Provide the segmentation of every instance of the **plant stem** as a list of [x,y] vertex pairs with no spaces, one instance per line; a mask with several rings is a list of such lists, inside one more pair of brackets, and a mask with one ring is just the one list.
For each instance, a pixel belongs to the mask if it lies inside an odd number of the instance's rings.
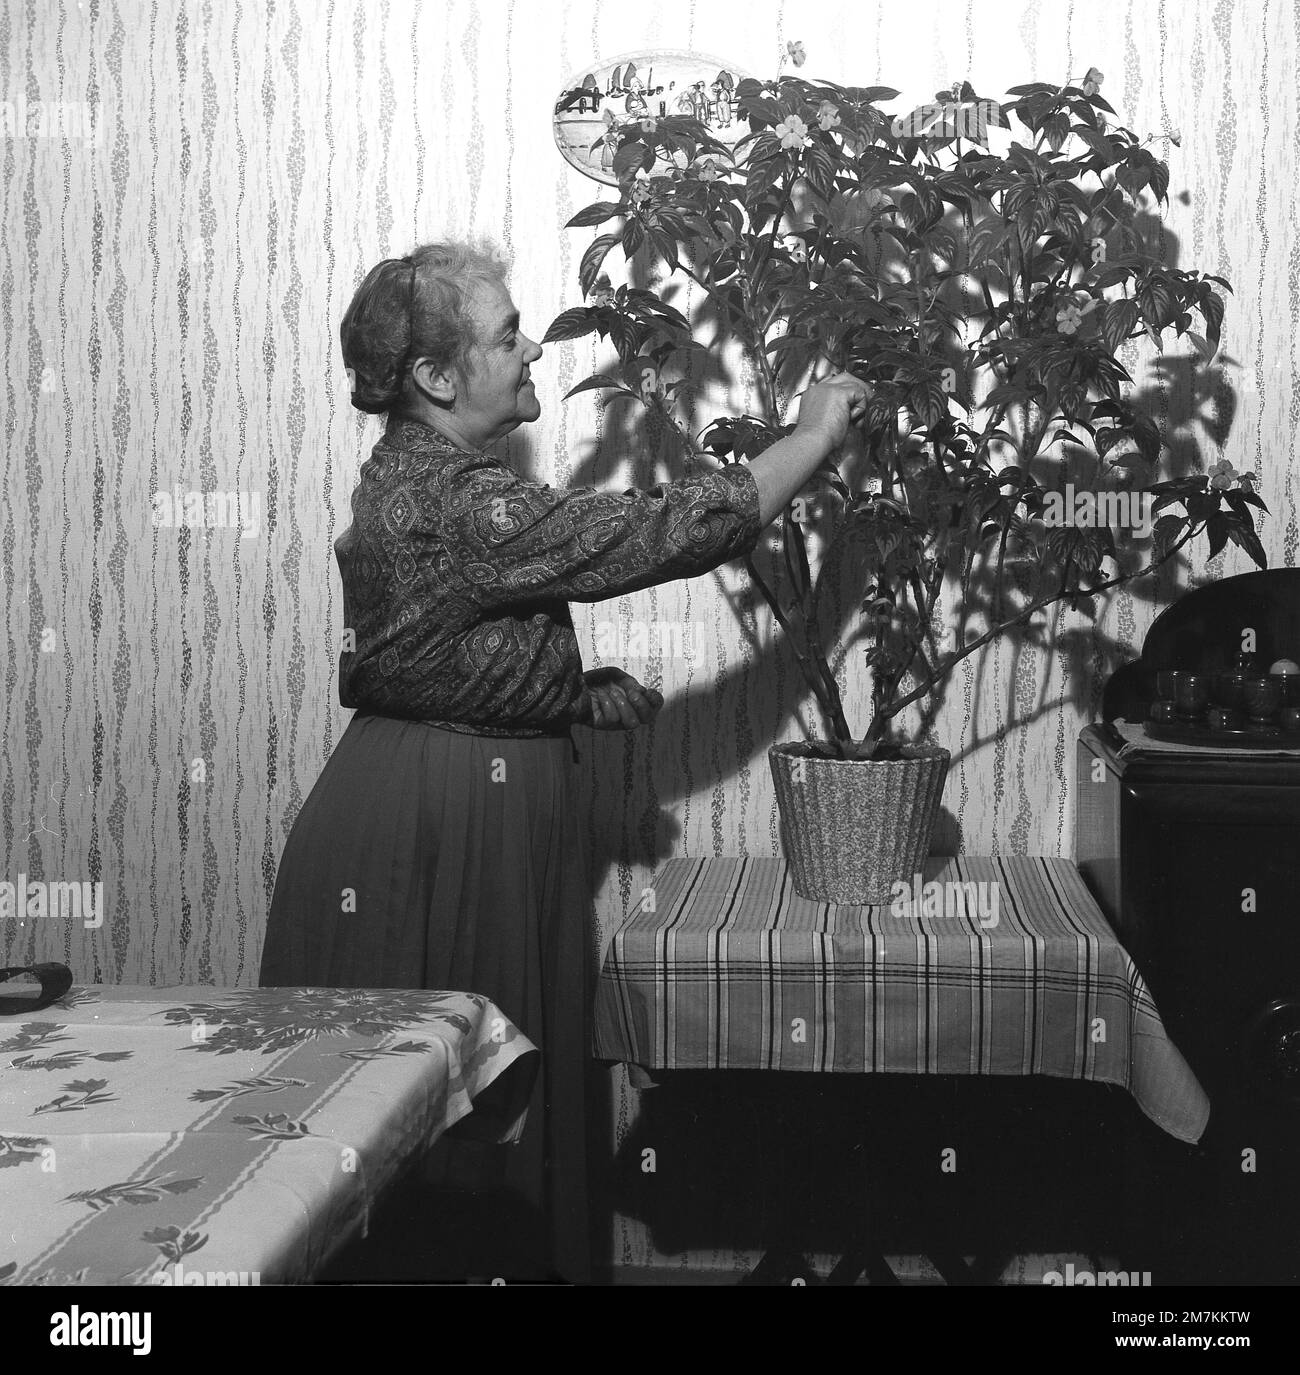
[[[803,608],[805,635],[798,636],[774,594],[758,571],[751,557],[746,557],[745,565],[751,579],[770,608],[779,626],[788,638],[802,673],[831,724],[835,742],[842,757],[847,757],[854,744],[845,718],[838,685],[831,672],[820,643],[815,608],[816,580],[811,584],[809,600]],[[748,317],[742,317],[744,341],[756,363],[765,393],[765,418],[770,426],[778,423],[775,376],[765,349],[766,326],[755,331]],[[679,263],[683,270],[725,313],[728,324],[734,326],[738,320],[723,300],[689,267]],[[689,453],[691,447],[673,417],[664,411]],[[779,211],[774,219],[769,251],[782,215]],[[790,179],[787,175],[782,204],[788,202]],[[790,575],[792,586],[799,586],[792,569]],[[746,292],[752,308],[752,293]],[[801,637],[807,652],[800,648]],[[801,531],[793,537],[802,538]]]
[[[740,325],[748,327],[749,322],[745,317],[736,315],[728,304],[715,290],[684,262],[679,259],[679,269],[702,289],[724,315],[727,328],[733,329]],[[753,347],[753,338],[745,340]]]
[[[913,702],[929,694],[942,679],[948,676],[956,665],[985,644],[1016,624],[1025,622],[1041,609],[1063,599],[1062,591],[1057,590],[1034,601],[1016,615],[993,627],[958,651],[912,692],[892,703],[885,711],[886,717],[891,717]],[[1089,588],[1079,590],[1078,595],[1082,597],[1094,596],[1110,588],[1147,575],[1162,566],[1186,543],[1203,529],[1203,524],[1198,527],[1190,527],[1163,557],[1130,574],[1122,574]]]
[[765,417],[770,425],[776,426],[782,423],[781,418],[778,413],[775,375],[769,358],[763,345],[764,339],[760,339],[754,351],[754,355],[758,362],[759,372],[764,384],[766,395],[765,405],[766,413]]
[[786,635],[805,679],[826,715],[831,721],[836,743],[844,757],[848,757],[844,750],[852,747],[852,738],[843,714],[837,685],[823,665],[812,660],[800,647],[800,640],[780,606],[776,597],[758,571],[751,556],[746,556],[745,566],[753,582],[771,609],[778,624]]
[[[774,426],[782,422],[778,412],[775,377],[766,351],[767,333],[776,314],[779,300],[757,331],[754,338],[754,351],[767,393],[767,421]],[[793,172],[787,168],[782,181],[781,197],[774,213],[770,232],[768,236],[764,266],[771,261],[776,235],[782,219],[789,209],[789,197],[794,178]],[[746,294],[749,316],[757,316],[751,260],[751,275],[746,283]]]
[[830,668],[821,640],[817,603],[817,592],[826,563],[825,555],[811,589],[805,620],[806,639],[808,652],[826,688],[826,696],[823,705],[830,720],[836,741],[844,755],[845,748],[852,745],[852,737],[843,711],[842,700],[838,684]]

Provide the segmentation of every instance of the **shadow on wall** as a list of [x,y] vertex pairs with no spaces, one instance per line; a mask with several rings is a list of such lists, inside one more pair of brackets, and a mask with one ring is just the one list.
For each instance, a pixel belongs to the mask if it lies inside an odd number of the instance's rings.
[[[1058,1107],[1044,1113],[1045,1089],[1007,1088],[990,1099],[988,1082],[978,1084],[956,1114],[946,1098],[967,1088],[908,1086],[904,1101],[888,1100],[893,1084],[872,1085],[871,1100],[893,1143],[906,1137],[913,1145],[868,1162],[859,1126],[866,1108],[844,1085],[824,1085],[792,1076],[686,1076],[640,1096],[639,1114],[610,1168],[613,1210],[647,1223],[662,1253],[702,1247],[769,1245],[791,1216],[807,1218],[806,1245],[833,1250],[847,1218],[865,1199],[865,1168],[889,1183],[899,1213],[884,1216],[882,1234],[901,1250],[926,1244],[949,1212],[976,1236],[1000,1236],[1012,1248],[1082,1244],[1104,1217],[1105,1174],[1089,1173],[1100,1159],[1096,1096],[1075,1085]],[[619,809],[630,824],[597,821],[591,828],[593,904],[618,864],[653,868],[680,848],[681,826],[671,806],[691,791],[730,785],[743,765],[765,771],[768,746],[798,735],[802,677],[785,636],[757,634],[759,597],[747,584],[733,594],[716,573],[714,583],[729,602],[748,654],[670,694],[652,727],[627,734],[581,731],[596,777],[624,783]],[[1179,477],[1207,470],[1206,446],[1225,443],[1238,403],[1222,369],[1200,370],[1189,359],[1160,357],[1133,397],[1163,424],[1169,450],[1164,476]],[[1104,681],[1131,652],[1092,623],[1066,629],[1055,619],[1005,636],[1012,657],[1001,716],[1011,730],[1059,709],[1045,689],[1029,713],[1015,711],[1016,672],[1024,656],[1050,654],[1064,664],[1063,697],[1079,712],[1096,714]],[[636,472],[618,484],[647,487],[683,474],[669,435],[652,424],[638,429],[611,407],[603,442],[586,444],[573,458],[572,485],[610,485],[610,472],[635,454]],[[976,1159],[986,1157],[981,1196],[960,1185],[907,1173],[906,1162],[939,1148],[927,1135],[960,1120]],[[1066,1170],[1040,1165],[1060,1154],[1051,1141],[1022,1169],[1005,1162],[1006,1126],[1058,1121],[1067,1113],[1079,1114],[1080,1159]],[[863,647],[852,598],[837,594],[824,605],[840,669]],[[984,566],[963,589],[962,629],[996,612],[1000,600],[993,569]],[[1176,596],[1189,565],[1181,558],[1128,591],[1155,608]],[[692,379],[699,394],[715,384],[734,397],[741,387],[716,351],[702,358]],[[1155,216],[1139,216],[1134,223],[1175,267],[1179,245]],[[934,853],[953,854],[963,849],[959,819],[945,807],[935,836]],[[524,430],[512,444],[511,461],[526,474],[536,470],[533,437]],[[1053,487],[1066,481],[1068,457],[1037,461],[1034,474]],[[843,473],[852,487],[865,476],[866,458],[860,446],[844,454]],[[977,720],[991,665],[987,655],[974,660]],[[751,685],[779,679],[794,686],[780,705]],[[642,1151],[676,1143],[651,1174],[642,1170]],[[851,568],[828,570],[829,593],[851,586]],[[953,751],[954,764],[972,755],[988,741],[976,737]],[[707,305],[693,311],[695,329],[708,338]],[[817,1213],[799,1181],[819,1180]],[[1043,1215],[1026,1208],[1025,1193],[1049,1200]],[[647,285],[646,264],[633,261],[632,284]],[[713,418],[695,411],[687,421],[696,434]],[[998,1219],[1024,1222],[1014,1235],[993,1225]],[[924,720],[931,727],[944,700],[942,691]],[[1074,1181],[1062,1208],[1061,1177]],[[1074,1208],[1079,1226],[1062,1226]]]
[[[794,654],[783,634],[757,634],[762,600],[748,582],[733,594],[716,573],[714,583],[731,608],[750,655],[671,693],[651,727],[623,736],[584,732],[601,775],[613,774],[617,750],[628,787],[624,814],[640,818],[625,830],[636,839],[592,856],[598,881],[612,862],[652,865],[673,853],[681,827],[664,805],[709,785],[732,783],[744,763],[765,773],[768,746],[804,734],[798,708],[807,696]],[[1056,615],[1002,636],[1011,656],[999,718],[1010,731],[1058,711],[1062,699],[1082,715],[1096,715],[1105,681],[1133,652],[1094,623],[1065,627]],[[1162,424],[1169,451],[1161,477],[1176,478],[1207,471],[1206,446],[1223,446],[1238,409],[1237,396],[1222,367],[1206,370],[1190,358],[1159,356],[1151,366],[1152,375],[1133,389],[1132,399]],[[645,488],[686,474],[669,429],[648,411],[632,416],[622,405],[606,410],[604,440],[587,443],[573,459],[572,485],[608,486],[610,470],[631,453],[638,467],[627,483]],[[856,624],[851,544],[825,576],[827,643],[838,646],[830,665],[853,678],[866,644],[866,627]],[[992,560],[979,566],[961,591],[955,633],[963,638],[1001,611],[1005,597]],[[1030,711],[1016,711],[1016,681],[1025,656],[1049,655],[1064,666],[1060,697],[1049,692],[1050,676]],[[1128,595],[1157,609],[1174,599],[1185,582],[1190,563],[1181,553],[1156,575],[1126,586]],[[1047,486],[1096,482],[1096,467],[1079,468],[1086,455],[1078,448],[1033,461],[1031,471]],[[743,385],[717,350],[699,355],[686,397],[701,396],[714,386],[735,397]],[[1138,212],[1131,225],[1168,266],[1178,266],[1179,242],[1157,216]],[[707,338],[720,326],[706,298],[691,305],[684,292],[671,301],[691,318],[696,337]],[[692,722],[716,722],[711,741],[726,740],[741,752],[727,773],[716,747],[692,746]],[[511,464],[532,476],[539,466],[533,436],[524,428],[511,439]],[[869,462],[860,441],[842,454],[841,467],[850,487],[861,486]],[[971,659],[975,680],[972,719],[980,719],[993,657],[984,653]],[[766,693],[756,702],[750,684],[778,678],[794,686],[778,709],[770,710]],[[935,852],[960,851],[960,829],[951,813],[944,813]],[[955,676],[946,679],[920,720],[922,732],[932,730]],[[761,570],[778,554],[779,542],[771,525],[754,553]],[[993,733],[951,746],[954,765],[970,757],[995,737]],[[646,288],[652,280],[643,252],[629,263],[629,284]],[[956,303],[978,332],[983,302],[971,293]],[[689,401],[686,423],[697,435],[713,417]],[[881,273],[904,269],[887,239],[878,259]],[[1007,579],[1018,594],[1028,590],[1028,571],[1020,568]],[[1120,550],[1125,572],[1147,561],[1131,549]],[[595,844],[613,839],[613,827],[601,826],[594,833]],[[689,775],[680,765],[691,754],[699,762]],[[643,749],[652,755],[649,771],[635,753]],[[870,700],[865,668],[860,694]],[[948,583],[949,606],[957,601],[953,582]],[[702,768],[718,770],[712,778],[699,776]],[[1079,608],[1091,620],[1099,608]],[[866,719],[853,723],[861,734]]]

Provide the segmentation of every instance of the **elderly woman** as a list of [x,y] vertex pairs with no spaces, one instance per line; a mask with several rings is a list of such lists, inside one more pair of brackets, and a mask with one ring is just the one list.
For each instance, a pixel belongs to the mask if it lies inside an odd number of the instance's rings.
[[341,342],[356,408],[388,418],[352,496],[353,524],[336,540],[346,623],[356,642],[340,656],[340,700],[355,713],[296,820],[277,874],[261,968],[262,985],[463,989],[489,997],[541,1050],[542,1064],[522,1143],[507,1152],[506,1179],[540,1217],[538,1256],[507,1277],[589,1279],[584,1083],[589,1057],[591,899],[573,727],[626,731],[651,721],[663,697],[616,668],[584,672],[567,601],[595,602],[677,579],[696,577],[746,553],[844,436],[867,396],[865,384],[842,374],[807,391],[795,430],[748,464],[623,494],[530,483],[488,451],[509,432],[541,415],[531,370],[543,352],[524,332],[498,260],[465,245],[432,244],[371,270],[341,322]]

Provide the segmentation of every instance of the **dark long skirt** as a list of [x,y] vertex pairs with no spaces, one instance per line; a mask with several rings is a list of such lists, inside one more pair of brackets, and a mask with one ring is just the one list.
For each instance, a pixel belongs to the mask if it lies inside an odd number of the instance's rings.
[[[545,1221],[553,1268],[559,1275],[579,1284],[590,1280],[584,1078],[589,1069],[590,891],[587,854],[579,824],[577,773],[569,738],[517,739],[464,735],[419,723],[359,712],[349,724],[292,827],[277,874],[260,973],[261,986],[425,988],[474,992],[490,998],[540,1049],[542,1060],[523,1139],[517,1146],[496,1148],[507,1189],[529,1201]],[[340,911],[344,889],[355,891],[355,911]]]

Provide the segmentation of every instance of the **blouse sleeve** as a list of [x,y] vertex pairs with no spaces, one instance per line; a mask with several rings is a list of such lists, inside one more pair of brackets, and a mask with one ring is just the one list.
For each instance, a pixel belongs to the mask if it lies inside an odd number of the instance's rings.
[[586,487],[559,490],[522,479],[504,464],[469,468],[445,495],[440,523],[442,553],[457,566],[472,595],[485,611],[546,597],[591,603],[673,580],[701,575],[754,549],[761,528],[757,483],[745,464],[732,464],[717,472],[617,494]]

